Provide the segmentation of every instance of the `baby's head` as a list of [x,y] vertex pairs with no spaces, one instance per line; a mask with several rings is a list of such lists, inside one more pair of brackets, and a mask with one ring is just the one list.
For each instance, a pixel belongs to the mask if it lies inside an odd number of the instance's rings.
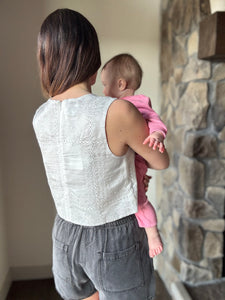
[[132,55],[124,53],[126,54],[121,54],[117,55],[112,58],[107,62],[105,64],[102,69],[101,75],[101,79],[104,86],[103,92],[105,96],[120,98],[133,95],[136,90],[140,87],[142,78],[142,70],[139,64],[135,58]]

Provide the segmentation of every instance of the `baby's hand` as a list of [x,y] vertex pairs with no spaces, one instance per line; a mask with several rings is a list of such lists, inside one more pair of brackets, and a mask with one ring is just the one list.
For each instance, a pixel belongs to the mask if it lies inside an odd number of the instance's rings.
[[152,147],[154,151],[155,150],[158,148],[161,153],[163,153],[165,149],[164,142],[163,144],[164,139],[163,135],[159,132],[155,131],[144,140],[143,144],[148,144],[149,142],[149,147]]

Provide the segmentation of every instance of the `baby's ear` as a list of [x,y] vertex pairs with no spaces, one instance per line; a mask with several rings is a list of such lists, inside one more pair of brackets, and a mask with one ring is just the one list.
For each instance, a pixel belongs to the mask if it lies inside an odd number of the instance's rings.
[[121,78],[118,80],[118,86],[120,91],[124,91],[127,87],[127,81],[125,79]]

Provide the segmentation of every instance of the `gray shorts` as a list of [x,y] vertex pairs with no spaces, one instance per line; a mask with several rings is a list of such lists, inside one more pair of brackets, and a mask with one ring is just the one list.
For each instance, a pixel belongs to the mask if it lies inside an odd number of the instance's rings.
[[132,215],[116,221],[99,226],[89,227],[77,225],[66,221],[56,215],[53,231],[53,271],[56,288],[63,299],[70,300],[76,300],[86,298],[98,291],[100,300],[142,300],[153,299],[155,292],[155,286],[153,264],[152,260],[149,256],[147,238],[144,229],[139,227],[134,215]]

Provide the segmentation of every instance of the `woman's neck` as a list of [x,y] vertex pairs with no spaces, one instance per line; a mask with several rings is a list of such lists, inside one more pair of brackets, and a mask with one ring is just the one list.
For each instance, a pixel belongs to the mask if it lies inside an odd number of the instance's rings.
[[57,100],[62,101],[66,99],[78,98],[84,95],[92,93],[91,86],[88,82],[83,82],[78,84],[77,84],[68,89],[64,92],[60,94],[56,95],[52,97],[52,100]]

